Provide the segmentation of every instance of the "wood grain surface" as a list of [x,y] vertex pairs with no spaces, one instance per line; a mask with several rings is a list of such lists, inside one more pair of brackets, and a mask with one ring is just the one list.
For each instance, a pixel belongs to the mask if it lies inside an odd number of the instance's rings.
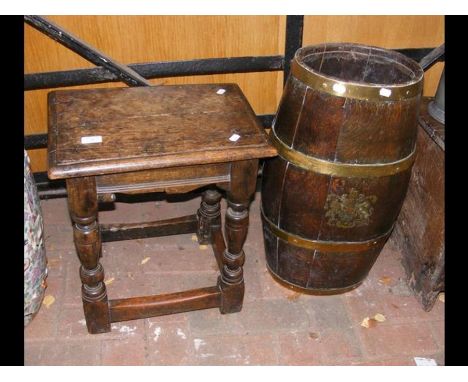
[[[414,151],[417,129],[417,114],[421,98],[419,93],[396,101],[380,98],[361,99],[346,95],[335,95],[323,90],[322,84],[305,83],[294,77],[290,77],[272,130],[274,143],[282,139],[282,146],[278,146],[279,156],[265,161],[262,179],[262,214],[267,264],[270,270],[281,282],[290,284],[304,292],[322,294],[342,293],[359,285],[372,267],[396,220],[407,190],[411,168],[403,166],[396,172],[352,174],[349,169],[364,164],[378,166],[406,159]],[[327,47],[349,57],[345,60],[337,60],[335,54],[317,53],[318,73],[334,78],[347,86],[349,81],[360,77],[362,83],[366,83],[367,68],[382,65],[382,70],[373,71],[372,83],[394,85],[397,64],[405,67],[406,71],[401,71],[401,83],[423,80],[421,68],[406,65],[387,50],[365,55],[356,54],[356,45],[331,44]],[[324,162],[346,167],[345,171],[323,171]],[[301,62],[300,54],[294,60],[306,67],[312,60],[309,54],[307,62]],[[301,163],[291,152],[300,153],[307,159]],[[313,158],[322,161],[320,166],[309,166]],[[372,240],[372,245],[361,248],[361,244]],[[346,77],[351,73],[356,74],[355,78]]]
[[402,264],[405,269],[409,285],[427,312],[432,308],[439,292],[445,290],[445,151],[436,143],[435,136],[444,143],[445,126],[431,117],[427,109],[428,105],[433,99],[425,98],[421,107],[420,124],[418,128],[417,149],[418,154],[413,168],[412,177],[406,198],[392,236],[392,240],[400,248],[402,255]]
[[[56,91],[49,95],[49,176],[53,178],[63,178],[74,176],[110,174],[130,171],[242,160],[276,155],[276,151],[268,145],[267,136],[237,84],[206,84],[197,85],[81,90]],[[87,143],[86,138],[99,138],[99,142]]]

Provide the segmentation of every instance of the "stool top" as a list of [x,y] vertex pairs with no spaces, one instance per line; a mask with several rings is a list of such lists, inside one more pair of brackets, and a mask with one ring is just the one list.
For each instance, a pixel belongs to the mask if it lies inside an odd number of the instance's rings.
[[236,84],[205,84],[201,85],[180,85],[128,88],[117,88],[55,91],[48,94],[49,122],[48,142],[49,178],[53,179],[107,174],[168,167],[215,163],[275,156],[277,151],[269,145],[267,136],[242,92]]

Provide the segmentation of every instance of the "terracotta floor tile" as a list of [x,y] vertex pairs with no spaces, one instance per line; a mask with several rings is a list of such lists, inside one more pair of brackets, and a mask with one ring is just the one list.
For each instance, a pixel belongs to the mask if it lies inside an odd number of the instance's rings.
[[67,223],[71,225],[71,221],[69,217],[68,206],[66,198],[47,199],[41,200],[41,205],[42,213],[44,221],[44,225],[48,227],[56,225],[62,225]]
[[445,320],[443,319],[439,321],[435,321],[435,320],[430,322],[431,327],[433,336],[439,347],[444,348],[445,346]]
[[[238,316],[240,313],[227,314],[221,315],[218,308],[209,309],[189,312],[187,312],[187,319],[192,333],[196,336],[201,336],[213,334],[237,334],[239,335],[245,333],[244,327]],[[245,309],[245,305],[243,309]]]
[[316,340],[318,343],[318,350],[321,355],[322,364],[331,366],[336,365],[346,365],[355,360],[362,360],[363,355],[358,337],[352,328],[350,329],[328,329],[317,331],[318,338]]
[[44,297],[46,304],[44,301],[36,315],[24,330],[25,341],[55,338],[57,334],[58,321],[62,307],[64,297],[64,293],[63,293],[65,282],[64,278],[53,275],[47,278],[47,286]]
[[306,310],[312,322],[314,322],[319,329],[333,329],[345,331],[349,330],[352,326],[352,323],[350,319],[346,308],[345,299],[341,296],[315,296],[303,295],[298,300]]
[[146,346],[145,341],[142,341],[141,338],[126,338],[122,339],[111,339],[102,341],[102,359],[101,364],[107,366],[144,366],[146,363]]
[[[35,366],[44,365],[44,362],[48,362],[49,360],[46,353],[43,354],[42,351],[44,346],[44,342],[33,342],[25,341],[24,350],[24,366]],[[25,333],[25,339],[27,336],[26,331]],[[44,355],[44,360],[43,358]]]
[[87,339],[91,342],[106,339],[138,338],[142,339],[145,335],[145,325],[144,320],[136,320],[113,323],[111,325],[111,332],[99,334],[89,334],[86,327],[86,323],[82,307],[65,307],[63,310],[58,323],[58,336],[64,340],[68,339],[72,340],[81,339]]
[[[43,306],[36,317],[25,330],[25,364],[30,365],[322,365],[415,365],[414,357],[434,358],[439,365],[444,364],[445,304],[438,300],[430,312],[424,312],[407,285],[399,251],[390,239],[360,288],[339,296],[311,296],[294,292],[277,284],[266,269],[260,210],[260,193],[257,193],[250,209],[250,228],[244,248],[246,255],[244,274],[246,286],[243,310],[238,313],[221,315],[218,308],[116,323],[112,323],[112,332],[96,335],[87,334],[81,298],[81,283],[78,272],[79,265],[72,239],[72,229],[65,198],[41,201],[45,224],[46,246],[49,263],[49,287],[46,293],[53,295],[56,301],[48,307]],[[109,299],[174,292],[215,285],[218,273],[211,247],[201,249],[191,234],[175,236],[108,243],[104,243],[102,259]],[[114,210],[103,204],[100,215],[100,223],[150,221],[196,213],[201,199],[195,193],[187,195],[174,195],[168,203],[161,196],[150,195],[144,203],[117,203]],[[385,314],[386,320],[369,329],[360,326],[363,318],[377,313]],[[227,205],[223,198],[221,206],[223,222]]]
[[257,333],[298,330],[304,329],[310,326],[309,318],[305,309],[300,304],[293,300],[283,299],[279,300],[262,300],[252,303],[245,304],[242,311],[235,314],[241,323],[245,331],[249,333]]
[[277,354],[275,347],[275,339],[273,334],[264,334],[254,335],[250,334],[241,336],[223,335],[211,335],[198,337],[194,337],[192,341],[194,358],[195,364],[208,366],[227,365],[235,366],[260,365],[274,365],[278,364]]
[[396,357],[381,359],[369,359],[365,361],[355,362],[350,363],[350,365],[363,366],[416,366],[415,362],[413,357],[409,356],[394,356]]
[[376,314],[379,313],[385,316],[387,322],[392,324],[397,323],[430,321],[443,319],[443,314],[441,315],[436,309],[426,313],[414,296],[398,296],[389,292],[385,295],[377,293],[370,293],[365,296],[348,298],[346,300],[352,319],[355,324],[360,324],[365,317],[372,317]]
[[64,252],[75,249],[73,241],[73,233],[71,223],[64,223],[61,225],[47,225],[44,221],[44,238],[46,250],[48,250],[47,255],[51,257],[63,255]]
[[168,366],[187,365],[194,365],[196,361],[193,354],[193,342],[191,332],[187,322],[183,321],[177,322],[162,322],[156,318],[148,319],[146,330],[147,332],[147,340],[146,344],[147,354],[147,365],[164,365]]
[[423,322],[413,323],[391,324],[388,322],[382,322],[371,328],[358,327],[357,330],[363,345],[364,352],[369,356],[389,357],[399,355],[410,355],[415,357],[422,356],[436,352],[439,348],[433,338],[429,323]]
[[25,366],[95,366],[101,364],[101,345],[100,341],[89,342],[84,339],[72,341],[60,340],[43,342],[39,344],[30,345],[25,350]]
[[154,275],[153,273],[148,275],[155,278],[159,281],[159,287],[157,293],[171,293],[206,287],[215,286],[217,282],[218,272],[214,270],[208,270],[204,272],[170,272]]
[[279,339],[279,357],[278,364],[285,366],[306,366],[321,365],[322,361],[319,346],[317,333],[311,330],[305,331],[293,331],[281,333],[278,335]]

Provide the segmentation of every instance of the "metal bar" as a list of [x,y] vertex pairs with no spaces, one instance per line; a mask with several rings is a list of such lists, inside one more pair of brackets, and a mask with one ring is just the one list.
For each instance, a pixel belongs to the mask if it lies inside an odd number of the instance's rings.
[[44,34],[70,49],[84,58],[93,63],[101,66],[113,73],[121,80],[130,86],[151,86],[151,83],[139,74],[130,68],[117,62],[108,56],[99,51],[49,20],[40,16],[28,15],[24,17],[25,22]]
[[284,62],[284,74],[283,83],[285,83],[289,75],[290,69],[290,63],[293,58],[296,51],[302,46],[304,17],[303,15],[297,16],[293,16],[289,15],[291,16],[287,16],[286,23],[285,51]]
[[445,124],[445,68],[444,68],[441,75],[435,97],[432,101],[429,102],[428,107],[428,112],[434,119],[443,124]]
[[[426,48],[409,48],[393,49],[396,51],[403,54],[412,59],[418,62],[425,56],[429,53],[435,48],[433,47],[428,47]],[[439,61],[443,61],[443,57],[440,57]]]
[[48,137],[47,139],[47,134],[32,134],[24,136],[24,147],[26,150],[37,149],[45,148],[47,147]]
[[34,172],[33,174],[35,183],[37,188],[40,199],[45,199],[61,197],[66,197],[67,193],[65,183],[63,180],[55,180],[53,181],[48,179],[47,172]]
[[37,187],[41,187],[50,183],[50,180],[48,179],[47,172],[34,172],[33,174],[35,183]]
[[422,68],[426,71],[442,58],[445,54],[445,43],[434,49],[422,58],[419,62]]
[[[264,72],[269,71],[279,71],[283,69],[283,56],[272,56],[244,57],[202,59],[182,61],[156,62],[131,64],[127,66],[147,79],[186,76],[237,73]],[[24,79],[24,90],[33,90],[101,83],[122,81],[118,76],[101,67],[96,68],[51,72],[25,74]]]
[[257,118],[259,118],[264,128],[271,128],[275,114],[269,114],[267,115],[257,115]]
[[38,194],[40,199],[44,199],[59,198],[67,197],[67,191],[65,187],[62,188],[52,189],[38,190]]
[[[127,66],[148,79],[200,75],[277,71],[283,70],[284,56],[272,56],[244,57],[203,59],[180,61],[141,63],[131,64]],[[119,77],[102,67],[63,71],[36,73],[24,74],[24,91],[33,90],[74,86],[122,81]],[[421,60],[424,56],[431,52],[434,48],[412,48],[395,50],[417,61]],[[444,59],[440,56],[439,61]]]

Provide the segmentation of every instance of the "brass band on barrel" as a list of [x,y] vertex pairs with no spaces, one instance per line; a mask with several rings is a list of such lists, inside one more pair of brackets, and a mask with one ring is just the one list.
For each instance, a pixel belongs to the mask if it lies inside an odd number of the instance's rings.
[[354,164],[334,162],[316,158],[302,153],[289,147],[280,140],[276,135],[273,127],[270,133],[270,141],[277,150],[279,155],[286,160],[301,168],[322,174],[340,177],[376,177],[389,176],[410,169],[415,159],[415,151],[413,150],[410,155],[398,161],[380,164]]
[[297,235],[288,232],[278,227],[266,217],[262,208],[261,210],[261,215],[263,220],[267,225],[271,232],[284,241],[295,246],[311,250],[317,250],[321,252],[357,252],[367,250],[383,244],[389,235],[391,230],[385,234],[371,240],[358,242],[339,242],[323,241],[307,239]]
[[409,84],[403,85],[390,85],[392,86],[362,84],[335,80],[312,71],[302,66],[294,59],[291,66],[291,75],[310,87],[336,96],[364,100],[387,101],[395,101],[412,98],[421,94],[423,84],[422,80]]

